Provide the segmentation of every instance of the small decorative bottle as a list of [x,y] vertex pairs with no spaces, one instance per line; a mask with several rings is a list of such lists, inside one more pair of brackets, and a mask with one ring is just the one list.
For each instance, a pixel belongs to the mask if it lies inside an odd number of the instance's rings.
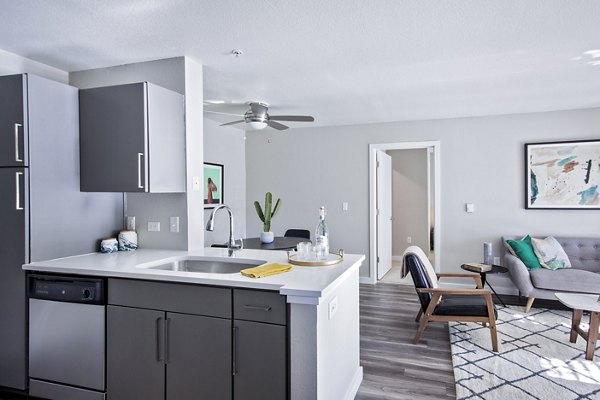
[[316,228],[315,234],[316,242],[316,248],[321,251],[317,251],[317,258],[322,259],[326,259],[329,252],[329,230],[327,225],[325,221],[326,211],[324,206],[322,206],[319,211],[319,215],[320,221]]

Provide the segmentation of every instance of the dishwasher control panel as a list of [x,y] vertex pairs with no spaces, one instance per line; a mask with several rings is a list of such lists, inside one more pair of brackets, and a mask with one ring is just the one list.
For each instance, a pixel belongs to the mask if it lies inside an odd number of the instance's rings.
[[56,301],[95,304],[105,304],[104,287],[104,280],[96,278],[68,277],[31,274],[28,279],[29,281],[29,298]]

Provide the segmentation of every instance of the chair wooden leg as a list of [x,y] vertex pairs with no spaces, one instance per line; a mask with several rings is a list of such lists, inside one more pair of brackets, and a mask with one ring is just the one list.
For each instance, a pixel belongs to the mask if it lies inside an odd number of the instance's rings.
[[415,322],[419,322],[423,313],[422,309],[419,309],[419,311],[415,319]]
[[429,316],[425,316],[421,321],[418,328],[412,343],[415,344],[419,342],[422,335],[427,325],[429,320]]
[[525,308],[525,313],[528,314],[532,306],[535,299],[534,297],[528,297],[528,299]]
[[435,293],[432,297],[426,310],[423,314],[423,318],[422,318],[413,341],[413,344],[417,344],[419,341],[429,321],[430,317],[435,309],[440,299],[441,294]]
[[497,331],[495,321],[491,320],[493,321],[490,321],[490,331],[492,343],[492,346],[493,352],[498,352],[498,348]]
[[497,335],[496,322],[495,318],[493,301],[491,295],[491,293],[487,293],[485,297],[487,307],[489,327],[490,331],[492,344],[492,348],[493,352],[498,352],[498,344]]

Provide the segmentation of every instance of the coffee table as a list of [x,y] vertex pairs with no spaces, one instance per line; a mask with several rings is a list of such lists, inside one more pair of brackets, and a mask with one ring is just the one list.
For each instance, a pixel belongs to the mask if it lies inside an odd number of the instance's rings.
[[[600,318],[600,302],[598,302],[598,295],[592,294],[570,293],[555,293],[555,297],[562,303],[573,310],[572,317],[572,324],[570,336],[570,342],[575,343],[579,334],[587,341],[586,351],[585,356],[586,360],[593,360],[597,341]],[[580,324],[583,311],[589,311],[590,315],[589,328],[588,333],[581,329]]]

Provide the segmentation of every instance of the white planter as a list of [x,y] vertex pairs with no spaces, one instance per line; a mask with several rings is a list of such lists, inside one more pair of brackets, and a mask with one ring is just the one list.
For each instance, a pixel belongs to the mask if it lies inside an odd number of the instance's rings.
[[274,236],[273,232],[272,232],[268,231],[270,232],[261,232],[260,237],[261,242],[264,243],[272,243],[274,240]]

